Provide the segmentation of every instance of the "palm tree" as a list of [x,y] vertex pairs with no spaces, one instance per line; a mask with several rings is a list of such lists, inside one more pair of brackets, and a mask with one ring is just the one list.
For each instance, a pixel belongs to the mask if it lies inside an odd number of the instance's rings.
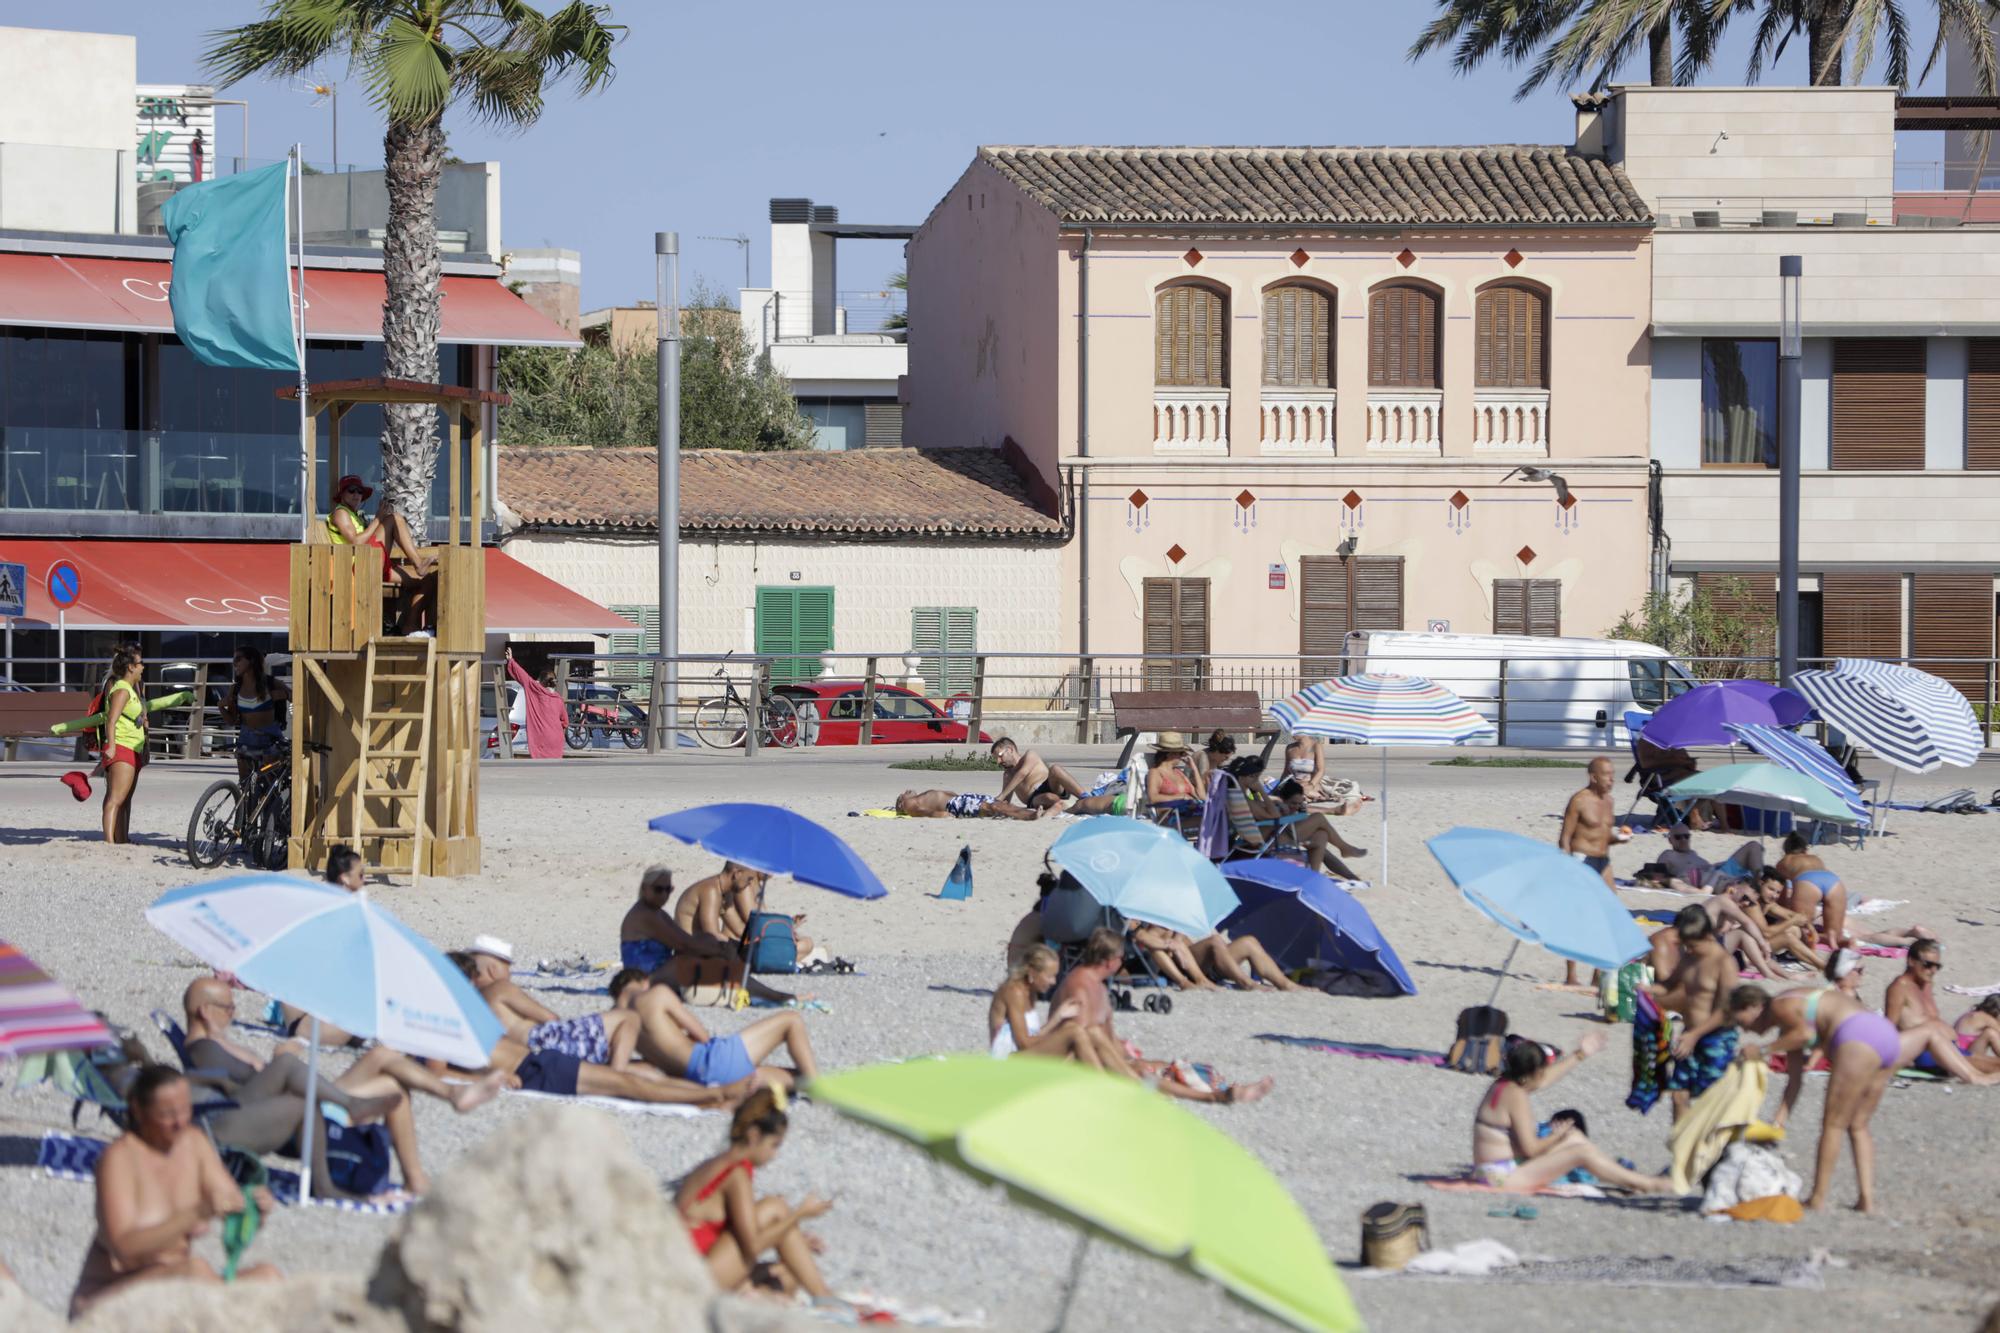
[[[1753,83],[1760,77],[1764,60],[1780,57],[1789,39],[1803,31],[1807,36],[1809,81],[1817,87],[1841,84],[1844,58],[1851,49],[1857,79],[1872,65],[1879,40],[1885,57],[1886,81],[1905,90],[1909,84],[1910,31],[1902,0],[1761,0],[1763,10],[1756,30],[1747,77]],[[1950,43],[1960,45],[1969,54],[1981,94],[1992,95],[2000,81],[1990,23],[2000,14],[1989,0],[1932,0],[1938,19],[1936,33],[1917,81],[1928,76]],[[1732,0],[1740,8],[1747,8],[1751,0]]]
[[[1604,88],[1642,41],[1647,45],[1649,81],[1659,86],[1690,83],[1712,59],[1717,38],[1732,0],[1438,0],[1439,12],[1408,51],[1410,60],[1452,44],[1454,68],[1465,74],[1497,51],[1510,65],[1536,60],[1528,77],[1515,92],[1518,101],[1552,78],[1569,87],[1587,78],[1593,90]],[[1680,60],[1674,60],[1675,28],[1679,27],[1682,43]]]
[[[542,114],[545,90],[568,79],[582,93],[600,88],[613,77],[612,46],[623,28],[606,22],[610,6],[576,1],[548,15],[519,0],[269,0],[262,20],[211,33],[206,68],[225,87],[253,75],[292,77],[343,56],[385,118],[384,171],[389,204],[382,258],[386,291],[383,320],[385,375],[425,382],[436,382],[441,280],[435,198],[447,147],[443,116],[453,103],[467,107],[477,119],[498,126],[525,130]],[[426,516],[436,464],[435,412],[426,406],[386,407],[382,450],[383,488],[399,513]]]

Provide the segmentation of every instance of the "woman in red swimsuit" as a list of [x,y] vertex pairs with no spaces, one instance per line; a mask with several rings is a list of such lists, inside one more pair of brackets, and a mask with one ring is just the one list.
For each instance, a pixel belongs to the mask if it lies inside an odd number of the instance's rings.
[[681,1182],[675,1200],[698,1252],[705,1256],[715,1282],[725,1291],[748,1288],[753,1267],[764,1253],[775,1249],[778,1259],[769,1267],[772,1275],[784,1289],[803,1288],[817,1303],[834,1301],[813,1257],[819,1243],[800,1229],[800,1223],[828,1212],[832,1203],[809,1194],[795,1206],[776,1196],[756,1197],[751,1187],[755,1169],[771,1162],[783,1144],[789,1124],[781,1090],[766,1087],[754,1092],[734,1114],[728,1149],[696,1166]]

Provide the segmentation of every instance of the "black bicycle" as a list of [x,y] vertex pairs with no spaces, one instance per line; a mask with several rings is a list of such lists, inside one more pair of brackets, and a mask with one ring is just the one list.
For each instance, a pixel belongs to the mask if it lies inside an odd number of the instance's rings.
[[[696,708],[693,721],[697,738],[704,744],[717,748],[740,748],[744,743],[749,727],[749,706],[727,675],[727,662],[713,673],[724,681],[724,695],[703,700]],[[797,705],[788,696],[772,693],[763,698],[760,711],[759,744],[765,747],[792,748],[800,743],[801,727]]]
[[[191,815],[185,843],[186,856],[196,868],[214,869],[240,847],[251,865],[274,872],[288,866],[293,800],[289,754],[277,753],[254,761],[247,780],[220,779],[203,792]],[[330,747],[308,742],[305,748],[314,754],[314,764]]]

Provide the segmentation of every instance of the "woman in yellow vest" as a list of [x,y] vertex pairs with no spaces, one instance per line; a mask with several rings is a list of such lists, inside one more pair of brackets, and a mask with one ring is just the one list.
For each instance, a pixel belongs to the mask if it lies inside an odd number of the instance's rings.
[[[436,565],[435,557],[425,557],[418,549],[408,524],[385,498],[373,520],[364,524],[358,507],[374,494],[374,489],[365,485],[359,476],[350,474],[335,483],[332,509],[326,521],[329,540],[336,545],[372,545],[382,550],[382,578],[386,584],[407,585],[398,622],[399,632],[406,634],[416,632],[427,606],[431,585],[428,580]],[[397,566],[390,557],[393,548],[413,567],[409,572]]]
[[113,656],[103,697],[104,714],[102,762],[107,781],[102,813],[102,829],[106,843],[128,843],[131,802],[139,770],[146,761],[146,709],[138,691],[144,667],[142,655],[135,645],[119,649]]

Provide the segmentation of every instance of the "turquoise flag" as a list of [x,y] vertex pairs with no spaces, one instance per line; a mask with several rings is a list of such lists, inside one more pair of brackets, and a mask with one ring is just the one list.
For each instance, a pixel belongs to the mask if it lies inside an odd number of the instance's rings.
[[206,364],[229,367],[297,371],[299,367],[294,332],[286,218],[289,163],[282,163],[190,186],[175,193],[161,209],[166,234],[175,245],[169,297],[177,336]]

